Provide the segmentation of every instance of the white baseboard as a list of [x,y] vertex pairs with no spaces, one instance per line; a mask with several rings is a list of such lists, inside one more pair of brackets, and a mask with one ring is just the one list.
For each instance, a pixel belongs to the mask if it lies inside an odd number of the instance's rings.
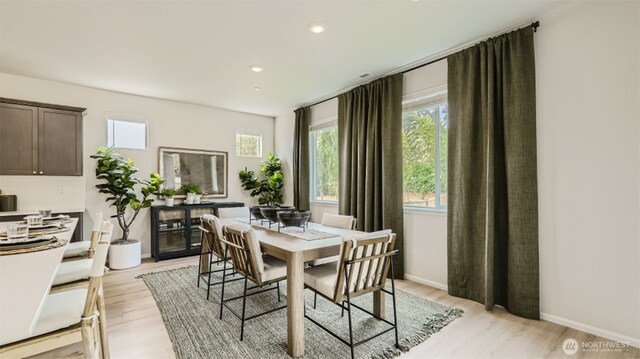
[[613,340],[617,342],[626,343],[637,348],[640,348],[640,338],[634,338],[585,324],[557,316],[541,312],[540,314],[541,320],[552,322],[558,324],[608,339]]
[[409,280],[422,284],[446,291],[448,290],[448,286],[447,285],[432,281],[420,278],[416,276],[410,275],[405,273],[404,277]]
[[143,254],[142,253],[141,258],[150,258],[151,256],[151,254],[149,253],[145,253],[147,254]]

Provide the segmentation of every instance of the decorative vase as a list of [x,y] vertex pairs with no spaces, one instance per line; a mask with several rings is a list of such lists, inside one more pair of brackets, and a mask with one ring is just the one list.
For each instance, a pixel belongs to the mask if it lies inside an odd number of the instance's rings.
[[185,202],[187,204],[193,204],[195,199],[195,194],[193,193],[189,193],[185,194],[187,195]]
[[171,207],[174,205],[174,197],[165,197],[165,202],[166,206]]
[[194,199],[193,204],[200,204],[201,202],[201,200],[202,194],[195,194],[195,195]]

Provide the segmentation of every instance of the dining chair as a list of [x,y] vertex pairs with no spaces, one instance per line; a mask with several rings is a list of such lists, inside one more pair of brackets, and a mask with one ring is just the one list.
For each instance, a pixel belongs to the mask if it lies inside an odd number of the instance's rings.
[[[231,298],[225,299],[224,295],[226,280],[224,275],[222,285],[220,311],[220,319],[222,319],[224,306],[230,310],[235,316],[241,320],[241,331],[240,340],[243,341],[245,321],[282,309],[286,308],[286,305],[271,309],[261,313],[246,317],[246,301],[247,297],[273,290],[277,291],[278,302],[281,302],[279,281],[286,279],[287,267],[285,262],[270,256],[262,254],[259,241],[254,230],[249,227],[241,225],[231,225],[224,228],[225,237],[221,240],[225,245],[225,251],[230,253],[234,270],[244,276],[244,289],[242,295]],[[226,303],[242,298],[242,311],[240,315]],[[262,287],[276,282],[276,287],[262,289]],[[248,291],[259,287],[261,289],[248,294]],[[249,280],[256,285],[248,287]]]
[[[342,312],[347,311],[348,317],[349,339],[343,338],[326,327],[305,313],[306,318],[350,347],[352,359],[354,358],[354,347],[364,343],[392,330],[395,330],[395,344],[398,348],[398,339],[394,275],[393,256],[398,252],[395,248],[396,240],[396,234],[390,233],[373,232],[368,235],[344,240],[341,247],[340,258],[337,264],[331,263],[305,269],[304,278],[305,287],[329,300],[341,308]],[[353,299],[362,295],[379,291],[392,295],[393,305],[393,323],[353,303]],[[354,343],[353,335],[352,308],[356,308],[388,324],[390,327],[380,332]],[[385,289],[386,279],[390,268],[391,270],[391,291]]]
[[[223,281],[211,282],[211,273],[223,272],[223,276],[228,276],[236,274],[232,267],[228,269],[218,269],[212,270],[213,265],[219,266],[221,263],[230,261],[231,257],[225,257],[225,247],[220,239],[223,238],[222,224],[217,216],[206,214],[200,217],[201,225],[199,226],[202,236],[202,241],[198,272],[198,280],[197,287],[200,287],[201,280],[207,284],[207,301],[210,297],[210,288],[215,285],[222,284]],[[229,282],[242,279],[241,277],[229,280]],[[226,273],[229,269],[232,273]]]
[[68,244],[63,255],[63,261],[69,261],[88,258],[92,258],[94,251],[95,246],[100,234],[100,229],[102,224],[103,216],[102,212],[97,211],[94,220],[90,240],[86,241],[72,242]]
[[[325,213],[324,212],[321,222],[322,225],[344,229],[355,230],[357,222],[356,218],[350,215],[341,215]],[[331,256],[314,260],[309,263],[310,266],[317,266],[338,261],[339,257],[337,256]]]
[[90,272],[90,276],[84,287],[70,287],[50,293],[46,298],[41,312],[30,336],[0,347],[0,357],[15,358],[23,358],[38,354],[81,341],[83,345],[84,358],[99,358],[108,359],[109,355],[103,297],[102,279],[113,226],[109,221],[102,226],[101,236],[97,242]]
[[[71,261],[63,261],[59,266],[53,281],[53,286],[58,286],[80,281],[88,281],[93,261],[93,254],[92,256],[79,258]],[[98,231],[92,231],[92,242],[97,242],[97,239],[102,237],[107,238],[105,231],[109,231],[108,238],[110,238],[113,230],[113,224],[109,221],[101,221],[101,226],[94,224],[94,229],[98,228]],[[91,252],[94,249],[90,248]]]
[[322,225],[345,229],[355,230],[356,228],[357,220],[351,215],[343,215],[324,213],[321,222]]
[[250,212],[249,207],[229,207],[225,208],[218,208],[218,216],[220,219],[225,218],[243,218],[248,220],[250,216]]

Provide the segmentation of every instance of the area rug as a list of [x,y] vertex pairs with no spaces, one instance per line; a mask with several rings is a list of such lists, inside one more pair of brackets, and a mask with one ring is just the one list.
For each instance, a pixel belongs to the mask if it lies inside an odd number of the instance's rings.
[[[287,358],[287,335],[286,308],[245,322],[244,341],[239,341],[241,321],[225,308],[222,321],[219,317],[219,304],[220,286],[212,286],[210,300],[206,301],[206,284],[197,289],[197,266],[151,273],[140,276],[149,288],[157,304],[172,342],[176,357],[180,359],[217,358]],[[355,351],[356,358],[393,358],[421,343],[463,314],[461,309],[444,306],[396,289],[400,349],[395,348],[393,330],[357,347]],[[305,320],[305,358],[349,358],[351,349],[309,321]],[[346,314],[342,318],[340,307],[318,296],[317,309],[313,309],[313,292],[305,289],[306,313],[348,339],[348,323]],[[354,341],[366,337],[388,327],[384,322],[375,319],[354,308],[352,312],[354,320]],[[274,290],[252,296],[247,299],[247,316],[278,307],[277,294]],[[225,298],[241,295],[244,281],[240,280],[225,284]],[[373,295],[365,295],[353,301],[364,308],[371,308]],[[391,297],[387,295],[386,318],[391,321],[393,317]],[[282,302],[286,304],[286,282],[280,284]],[[237,312],[241,310],[241,299],[231,302]]]

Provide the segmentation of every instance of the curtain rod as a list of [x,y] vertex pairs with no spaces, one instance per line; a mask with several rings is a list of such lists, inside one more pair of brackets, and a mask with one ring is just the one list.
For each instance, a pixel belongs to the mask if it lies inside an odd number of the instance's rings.
[[[400,73],[404,74],[432,64],[440,61],[445,59],[449,56],[446,55],[430,61],[410,68],[402,71]],[[318,105],[336,98],[339,96],[335,95],[328,98],[321,100],[304,107],[310,107]],[[533,29],[534,33],[537,32],[537,28],[541,25],[539,21],[535,21],[530,25]],[[496,36],[491,36],[494,37]]]

